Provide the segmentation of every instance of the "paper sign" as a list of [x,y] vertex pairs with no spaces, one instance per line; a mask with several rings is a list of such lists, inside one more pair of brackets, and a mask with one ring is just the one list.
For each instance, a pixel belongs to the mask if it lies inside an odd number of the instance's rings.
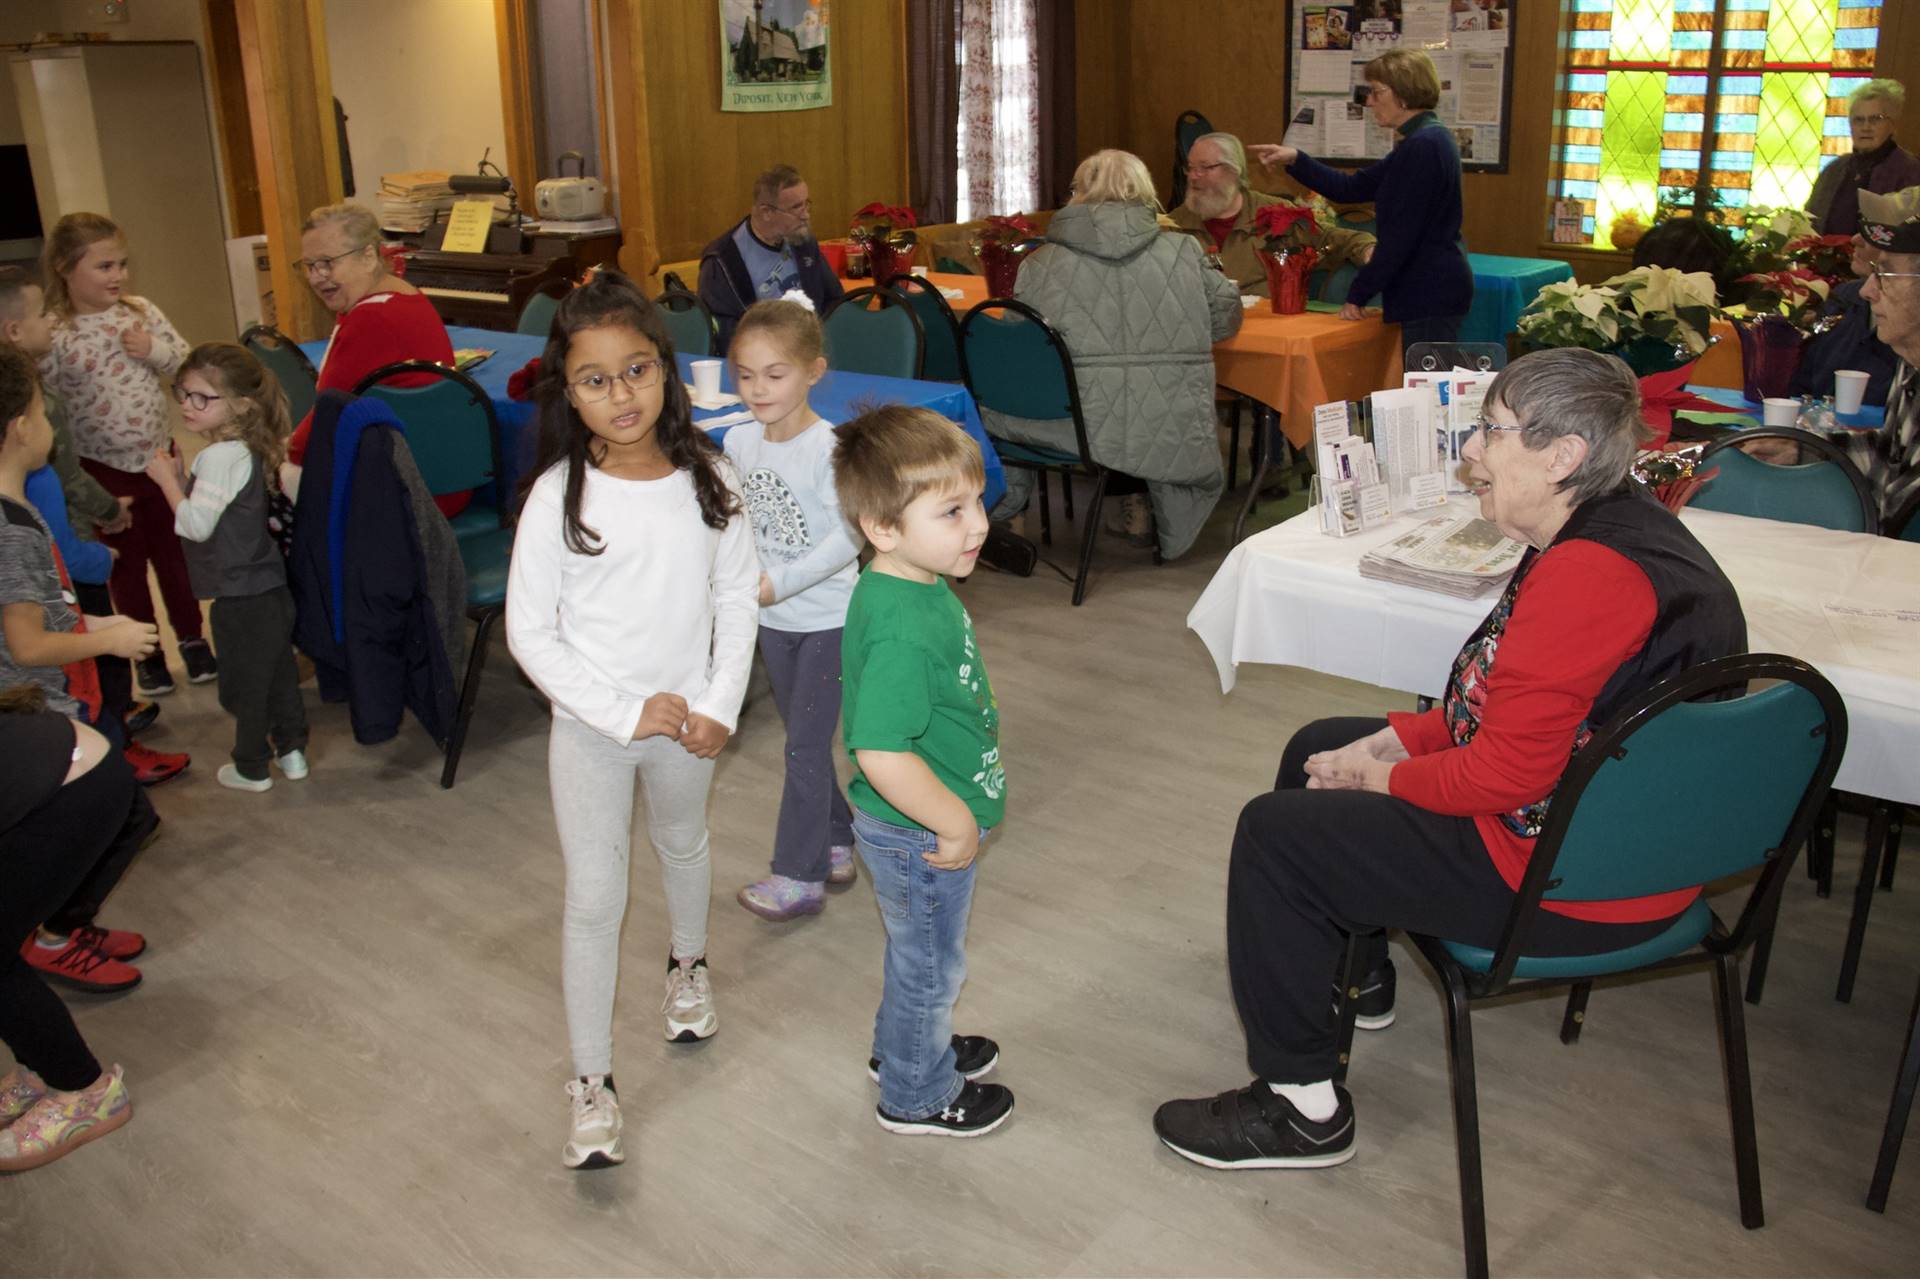
[[1447,499],[1447,483],[1445,474],[1435,472],[1428,472],[1410,476],[1407,481],[1408,506],[1412,509],[1421,509],[1444,505]]
[[444,252],[466,252],[481,253],[486,251],[488,234],[492,223],[494,207],[491,199],[457,201],[449,213],[447,230],[441,247]]

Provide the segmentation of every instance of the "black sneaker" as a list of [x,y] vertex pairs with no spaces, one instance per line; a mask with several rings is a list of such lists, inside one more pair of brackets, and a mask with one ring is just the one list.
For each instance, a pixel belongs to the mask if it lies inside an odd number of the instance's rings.
[[[1388,1027],[1394,1022],[1395,982],[1395,971],[1390,959],[1380,967],[1370,972],[1361,980],[1356,1005],[1355,1027],[1360,1030],[1377,1031]],[[1339,992],[1337,983],[1334,988],[1335,1009],[1338,1010]]]
[[216,680],[218,672],[217,659],[205,639],[188,639],[180,641],[179,650],[191,683],[200,684]]
[[135,701],[128,709],[123,722],[129,738],[137,736],[153,725],[159,714],[159,705],[151,701]]
[[1325,1122],[1308,1121],[1290,1102],[1276,1094],[1263,1081],[1255,1080],[1250,1086],[1211,1098],[1170,1101],[1158,1108],[1153,1121],[1156,1134],[1172,1151],[1194,1162],[1216,1169],[1255,1168],[1323,1168],[1344,1163],[1354,1155],[1354,1113],[1351,1096],[1343,1086],[1334,1086],[1338,1104],[1335,1114]]
[[[977,1080],[992,1070],[998,1062],[999,1046],[989,1037],[954,1034],[951,1041],[955,1054],[955,1069],[968,1081]],[[879,1082],[880,1059],[869,1058],[867,1068],[870,1079],[875,1083]]]
[[136,662],[135,667],[138,685],[141,691],[149,697],[163,696],[174,691],[175,686],[162,653],[157,650],[152,655]]
[[986,1135],[1001,1125],[1010,1115],[1014,1107],[1014,1096],[1005,1086],[997,1084],[981,1084],[969,1081],[964,1084],[961,1093],[942,1111],[922,1119],[909,1119],[892,1116],[882,1107],[875,1107],[879,1124],[889,1132],[904,1135],[929,1135],[970,1138]]

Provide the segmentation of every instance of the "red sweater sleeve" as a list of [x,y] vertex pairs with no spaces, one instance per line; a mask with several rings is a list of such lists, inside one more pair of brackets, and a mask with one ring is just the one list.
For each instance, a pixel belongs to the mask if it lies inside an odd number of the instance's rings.
[[[387,365],[408,360],[424,360],[452,364],[453,350],[445,326],[425,295],[390,293],[365,298],[341,317],[318,374],[317,389],[350,391],[368,374]],[[311,412],[290,437],[288,455],[295,464],[302,464],[311,426]]]
[[[1404,732],[1401,739],[1415,756],[1394,766],[1390,778],[1390,793],[1430,811],[1453,816],[1483,816],[1510,812],[1551,794],[1566,766],[1576,730],[1615,669],[1642,647],[1654,621],[1657,601],[1647,576],[1627,558],[1596,543],[1575,539],[1541,554],[1521,585],[1489,675],[1478,731],[1469,745],[1420,753]],[[1424,743],[1433,729],[1422,723],[1410,733]]]
[[1424,712],[1389,712],[1387,718],[1404,748],[1413,756],[1422,756],[1453,747],[1451,736],[1445,721],[1443,709],[1437,705]]

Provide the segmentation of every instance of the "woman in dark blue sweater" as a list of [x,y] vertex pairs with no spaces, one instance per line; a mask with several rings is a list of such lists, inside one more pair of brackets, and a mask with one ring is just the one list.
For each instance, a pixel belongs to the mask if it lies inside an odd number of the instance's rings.
[[1341,317],[1361,319],[1363,303],[1377,294],[1384,299],[1384,320],[1401,325],[1403,351],[1417,341],[1455,341],[1473,296],[1473,279],[1461,240],[1462,190],[1460,161],[1453,134],[1432,114],[1439,98],[1439,78],[1431,58],[1422,51],[1392,50],[1370,61],[1363,70],[1370,89],[1369,108],[1376,124],[1397,130],[1399,138],[1387,157],[1356,173],[1334,169],[1287,145],[1259,144],[1247,148],[1266,166],[1285,167],[1292,177],[1327,198],[1342,203],[1374,202],[1378,243],[1372,258],[1354,277]]

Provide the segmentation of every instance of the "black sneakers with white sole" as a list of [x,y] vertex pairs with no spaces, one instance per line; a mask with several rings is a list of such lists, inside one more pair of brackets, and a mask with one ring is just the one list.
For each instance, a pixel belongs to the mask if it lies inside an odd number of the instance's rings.
[[953,1102],[940,1112],[923,1118],[911,1119],[891,1115],[881,1106],[875,1108],[879,1125],[890,1132],[901,1135],[928,1135],[963,1138],[981,1137],[999,1127],[1013,1113],[1014,1096],[1005,1086],[967,1081]]
[[1157,1109],[1153,1122],[1156,1135],[1174,1152],[1194,1162],[1215,1169],[1261,1168],[1267,1169],[1332,1167],[1350,1160],[1355,1152],[1355,1118],[1351,1096],[1343,1086],[1334,1085],[1338,1105],[1333,1116],[1322,1122],[1307,1119],[1293,1104],[1273,1092],[1264,1081],[1255,1080],[1250,1086],[1210,1098],[1170,1101]]
[[[1390,959],[1380,967],[1366,974],[1359,984],[1356,1005],[1355,1028],[1374,1032],[1389,1027],[1395,1020],[1394,1004],[1396,979],[1393,965]],[[1335,1009],[1338,1008],[1339,991],[1337,983],[1334,988]]]
[[[999,1055],[999,1045],[989,1037],[954,1034],[951,1041],[955,1054],[955,1069],[967,1080],[977,1080],[991,1071],[997,1063]],[[867,1067],[870,1079],[878,1084],[880,1063],[879,1058],[870,1058]]]

